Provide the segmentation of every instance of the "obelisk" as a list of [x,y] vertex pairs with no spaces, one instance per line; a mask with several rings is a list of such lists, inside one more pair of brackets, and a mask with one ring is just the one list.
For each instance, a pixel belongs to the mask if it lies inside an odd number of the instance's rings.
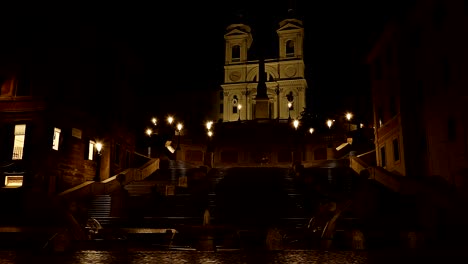
[[270,118],[269,109],[269,99],[267,93],[266,79],[265,64],[263,54],[261,54],[259,60],[259,71],[258,76],[259,76],[258,80],[257,93],[255,99],[255,118],[258,119],[266,119]]

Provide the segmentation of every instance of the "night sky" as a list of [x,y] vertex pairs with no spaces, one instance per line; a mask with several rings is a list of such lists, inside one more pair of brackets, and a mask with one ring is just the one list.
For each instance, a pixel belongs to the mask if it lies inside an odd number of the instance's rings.
[[[344,104],[347,98],[357,94],[364,95],[368,92],[363,58],[384,21],[401,9],[401,0],[361,0],[309,1],[305,0],[287,1],[274,0],[266,1],[241,1],[161,1],[153,2],[118,1],[102,4],[64,3],[4,6],[2,10],[8,10],[7,15],[2,16],[2,30],[12,38],[2,38],[2,57],[8,56],[9,50],[18,46],[30,46],[40,53],[41,48],[53,43],[57,46],[76,41],[76,33],[89,38],[91,43],[105,48],[109,40],[125,43],[135,58],[140,73],[137,79],[137,94],[152,103],[149,108],[158,111],[169,108],[180,108],[196,96],[190,94],[217,89],[223,80],[224,49],[224,35],[226,27],[237,20],[240,14],[252,28],[254,41],[262,36],[267,56],[278,53],[268,43],[277,41],[275,33],[279,22],[286,17],[289,6],[295,7],[297,17],[303,20],[305,29],[304,57],[309,87],[312,91],[314,108],[318,111],[334,111],[352,107],[352,104]],[[80,39],[79,45],[92,45]]]

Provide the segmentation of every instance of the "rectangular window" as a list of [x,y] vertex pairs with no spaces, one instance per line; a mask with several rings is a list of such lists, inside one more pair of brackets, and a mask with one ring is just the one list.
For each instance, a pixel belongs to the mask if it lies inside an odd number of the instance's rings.
[[386,159],[385,150],[385,146],[384,146],[380,148],[381,163],[381,167],[385,167],[386,165]]
[[15,125],[14,134],[14,142],[12,159],[15,160],[22,160],[23,156],[23,152],[25,140],[25,136],[26,124],[18,124],[20,125]]
[[238,111],[238,107],[237,106],[233,106],[232,111],[233,114],[236,114]]
[[222,114],[224,111],[224,104],[220,104],[220,113]]
[[94,152],[96,143],[93,141],[89,141],[88,148],[88,160],[93,160],[94,156]]
[[398,138],[394,139],[393,140],[393,155],[394,161],[398,161],[400,160],[399,145]]
[[59,149],[59,145],[61,129],[57,128],[54,128],[54,132],[53,139],[52,149],[57,150]]

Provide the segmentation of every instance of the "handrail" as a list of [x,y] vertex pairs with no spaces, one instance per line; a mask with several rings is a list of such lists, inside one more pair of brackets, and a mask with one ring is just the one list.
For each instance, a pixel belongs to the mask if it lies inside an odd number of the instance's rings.
[[81,197],[89,195],[108,194],[120,188],[121,185],[125,185],[131,182],[141,180],[149,176],[157,170],[159,169],[159,159],[151,159],[139,168],[129,168],[124,171],[105,180],[101,182],[89,181],[84,182],[81,184],[73,187],[58,194],[57,196],[66,199],[70,199],[73,197]]

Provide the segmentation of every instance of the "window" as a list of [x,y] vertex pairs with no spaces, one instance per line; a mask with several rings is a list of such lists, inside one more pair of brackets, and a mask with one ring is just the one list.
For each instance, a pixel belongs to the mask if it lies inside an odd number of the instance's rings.
[[294,46],[295,44],[293,40],[288,40],[286,43],[286,57],[293,57],[294,55]]
[[59,145],[61,129],[57,128],[54,128],[54,132],[53,139],[52,149],[57,150],[59,149]]
[[93,160],[94,158],[94,152],[96,144],[94,141],[89,141],[88,147],[88,151],[87,158],[89,160]]
[[238,45],[236,45],[232,47],[232,61],[236,61],[236,62],[240,61],[240,46]]
[[393,155],[394,161],[398,161],[400,160],[399,149],[399,145],[398,138],[394,139],[393,140]]
[[25,140],[25,136],[26,124],[17,124],[19,125],[15,125],[14,134],[14,142],[12,159],[15,160],[22,160],[23,156],[23,152]]
[[384,146],[380,148],[381,163],[381,167],[385,167],[386,165],[386,159],[385,150],[385,146]]
[[237,106],[233,106],[232,111],[233,114],[236,114],[238,111],[238,107]]

